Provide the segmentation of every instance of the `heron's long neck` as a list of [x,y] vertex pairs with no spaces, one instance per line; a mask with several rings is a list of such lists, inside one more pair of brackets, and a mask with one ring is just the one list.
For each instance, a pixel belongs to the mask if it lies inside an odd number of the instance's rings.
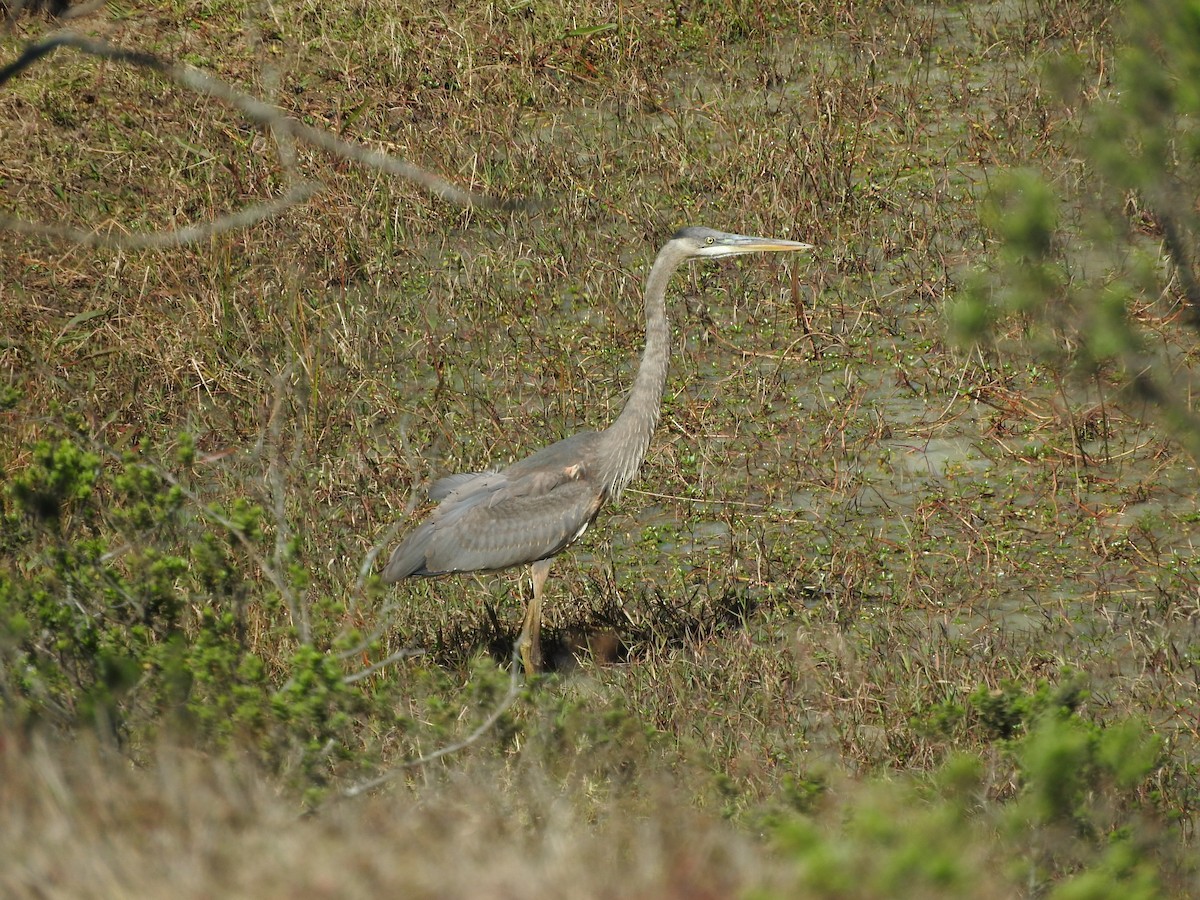
[[670,337],[665,306],[665,295],[670,276],[688,256],[672,243],[668,243],[659,253],[648,276],[645,291],[646,343],[641,362],[632,388],[621,414],[605,432],[605,469],[602,473],[603,482],[615,497],[632,480],[646,455],[652,435],[658,423],[670,356]]

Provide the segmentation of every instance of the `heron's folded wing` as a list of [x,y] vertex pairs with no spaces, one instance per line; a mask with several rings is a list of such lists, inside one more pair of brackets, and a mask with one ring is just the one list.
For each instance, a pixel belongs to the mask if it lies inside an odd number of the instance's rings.
[[547,497],[568,483],[584,481],[584,468],[579,464],[524,473],[515,478],[509,471],[474,473],[463,476],[448,476],[434,485],[437,489],[447,483],[452,488],[431,515],[431,519],[443,527],[448,527],[479,506],[506,507],[522,498]]
[[581,535],[606,499],[608,493],[597,483],[588,463],[596,457],[599,434],[585,431],[550,446],[500,471],[454,474],[436,481],[430,490],[430,497],[442,501],[429,517],[395,549],[383,574],[387,582],[414,575],[431,575],[459,571],[493,570],[533,562],[556,554]]
[[414,533],[413,539],[428,526],[423,538],[424,574],[458,571],[495,570],[536,561],[556,554],[581,535],[595,517],[604,500],[604,494],[586,480],[564,478],[547,492],[499,491],[489,494],[489,503],[478,502],[483,498],[476,494],[458,508],[436,510],[438,514]]
[[487,471],[452,474],[441,478],[434,482],[428,492],[430,499],[440,501],[456,491],[467,487],[473,482],[487,479],[488,476],[496,474],[492,469]]

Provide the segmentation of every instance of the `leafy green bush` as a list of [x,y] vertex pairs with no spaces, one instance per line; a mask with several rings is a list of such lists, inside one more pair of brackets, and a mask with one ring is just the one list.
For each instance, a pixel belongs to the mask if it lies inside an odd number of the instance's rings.
[[[1021,887],[1037,893],[1053,885],[1051,896],[1070,898],[1148,897],[1164,895],[1164,872],[1186,884],[1178,858],[1172,855],[1173,840],[1145,802],[1148,785],[1163,756],[1161,742],[1140,722],[1129,720],[1103,726],[1082,717],[1075,708],[1085,694],[1078,678],[1067,678],[1057,687],[1044,683],[1028,694],[1009,684],[1003,691],[975,691],[971,700],[1000,742],[1000,759],[967,753],[953,754],[927,777],[905,775],[844,784],[822,794],[818,806],[781,817],[772,829],[782,850],[794,859],[809,897],[909,897],[1010,896]],[[842,826],[831,829],[835,803],[845,804]],[[1009,782],[1018,786],[1014,797],[996,789]]]
[[[11,722],[47,724],[64,730],[90,726],[119,743],[153,734],[164,722],[217,746],[239,737],[282,759],[286,745],[299,741],[308,755],[341,736],[354,701],[335,660],[310,645],[292,651],[290,674],[282,685],[273,685],[256,645],[284,641],[289,630],[280,621],[267,625],[266,634],[252,634],[251,597],[262,593],[255,561],[267,555],[262,509],[245,502],[200,510],[188,500],[184,479],[131,457],[108,466],[77,437],[64,435],[33,447],[28,464],[9,481],[0,497],[4,546],[10,551],[0,572],[0,619],[5,623],[0,688],[3,716]],[[184,468],[193,460],[191,442],[184,438],[176,457]]]
[[1047,78],[1068,101],[1089,100],[1074,148],[1086,165],[1075,193],[1063,196],[1036,172],[1018,169],[993,180],[983,220],[999,243],[985,270],[974,274],[949,312],[959,335],[968,340],[998,339],[1003,318],[1019,318],[1023,336],[1050,365],[1090,374],[1115,368],[1122,373],[1122,383],[1140,398],[1156,405],[1166,420],[1194,454],[1200,454],[1200,421],[1186,401],[1188,393],[1168,361],[1154,351],[1153,330],[1170,321],[1200,331],[1200,211],[1193,202],[1200,189],[1200,8],[1196,1],[1142,0],[1121,6],[1121,42],[1111,66],[1113,85],[1093,99],[1084,95],[1078,68],[1068,53],[1048,62]]

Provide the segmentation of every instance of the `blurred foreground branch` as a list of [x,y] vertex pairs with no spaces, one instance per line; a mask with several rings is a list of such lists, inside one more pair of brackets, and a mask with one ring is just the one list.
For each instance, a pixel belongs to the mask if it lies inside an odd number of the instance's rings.
[[1068,58],[1050,70],[1061,98],[1080,107],[1079,127],[1074,139],[1084,177],[1067,191],[1037,171],[1016,169],[993,178],[983,210],[984,223],[997,239],[989,260],[971,276],[950,312],[961,339],[997,343],[1005,320],[1019,320],[1023,339],[1053,370],[1109,379],[1140,404],[1148,404],[1192,456],[1200,460],[1200,415],[1195,400],[1200,374],[1196,371],[1194,343],[1200,329],[1200,184],[1200,23],[1196,5],[1163,0],[1138,0],[1122,5],[1109,84],[1090,100]]
[[[0,69],[0,87],[63,46],[86,54],[150,70],[187,89],[229,104],[251,121],[270,130],[277,143],[283,138],[299,140],[351,161],[415,183],[436,197],[466,208],[517,210],[531,208],[531,202],[521,199],[505,200],[463,189],[422,168],[384,152],[339,138],[326,130],[304,124],[277,107],[238,90],[223,81],[190,66],[173,63],[146,52],[122,48],[64,30],[31,45],[16,60]],[[318,183],[300,182],[291,186],[283,197],[255,205],[207,223],[137,235],[90,232],[63,226],[26,221],[15,217],[0,216],[0,227],[22,233],[62,237],[90,246],[104,246],[132,249],[180,246],[203,240],[221,232],[244,227],[278,214],[301,203],[321,189]]]
[[427,764],[445,756],[451,755],[469,747],[489,732],[519,697],[523,683],[521,657],[521,649],[527,637],[523,631],[521,637],[514,642],[508,689],[489,715],[466,737],[461,740],[402,763],[378,776],[345,789],[341,796],[347,799],[354,798],[389,782],[406,770]]
[[176,246],[184,246],[206,240],[218,234],[247,227],[280,214],[306,201],[321,190],[321,184],[312,182],[298,182],[290,187],[281,198],[254,204],[236,212],[221,216],[208,222],[138,234],[122,234],[110,232],[88,231],[68,226],[22,220],[17,218],[0,216],[0,227],[19,233],[67,239],[84,246],[124,249],[158,249]]

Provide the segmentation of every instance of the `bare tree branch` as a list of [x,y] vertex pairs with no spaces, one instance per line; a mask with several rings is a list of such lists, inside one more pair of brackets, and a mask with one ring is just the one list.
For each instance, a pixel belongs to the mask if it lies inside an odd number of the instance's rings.
[[88,231],[67,226],[28,221],[12,217],[0,216],[0,228],[19,233],[64,238],[85,246],[124,249],[158,249],[176,246],[183,246],[206,240],[218,234],[247,227],[274,216],[304,202],[322,189],[322,184],[311,182],[302,182],[294,185],[280,198],[251,206],[205,223],[192,224],[176,229],[167,229],[141,234],[121,234],[110,232]]
[[[275,397],[264,433],[260,435],[259,450],[263,450],[263,441],[269,441],[269,459],[266,479],[271,491],[271,506],[274,518],[275,544],[272,562],[278,571],[283,572],[290,557],[291,526],[286,513],[286,489],[284,472],[286,467],[280,464],[282,449],[281,435],[284,422],[285,386],[293,371],[293,364],[289,363],[275,379]],[[309,644],[313,641],[308,606],[300,602],[290,580],[283,579],[287,589],[282,595],[287,603],[292,620],[302,644]]]
[[1188,243],[1185,229],[1181,227],[1175,215],[1164,211],[1158,211],[1157,216],[1163,228],[1165,246],[1179,276],[1185,299],[1188,305],[1186,320],[1193,328],[1200,328],[1200,281],[1195,270],[1192,255],[1188,248]]
[[1171,385],[1165,384],[1159,374],[1163,367],[1156,363],[1143,360],[1127,360],[1132,376],[1130,390],[1133,395],[1155,406],[1167,424],[1173,431],[1176,438],[1195,459],[1200,460],[1200,417],[1191,409],[1190,405]]
[[[150,70],[194,92],[218,99],[240,111],[247,119],[269,130],[283,151],[289,139],[305,142],[356,163],[411,181],[437,197],[463,207],[502,210],[534,209],[534,204],[524,199],[506,200],[462,189],[422,168],[384,152],[339,138],[328,131],[304,124],[272,104],[257,99],[198,69],[169,62],[147,52],[121,48],[68,31],[61,31],[27,47],[18,59],[0,69],[0,87],[60,47]],[[139,235],[115,235],[27,221],[10,217],[0,217],[0,227],[23,233],[63,237],[91,246],[103,246],[133,249],[178,246],[203,240],[221,232],[248,226],[277,214],[308,199],[321,188],[319,184],[301,183],[292,186],[282,198],[256,205],[208,223]]]

